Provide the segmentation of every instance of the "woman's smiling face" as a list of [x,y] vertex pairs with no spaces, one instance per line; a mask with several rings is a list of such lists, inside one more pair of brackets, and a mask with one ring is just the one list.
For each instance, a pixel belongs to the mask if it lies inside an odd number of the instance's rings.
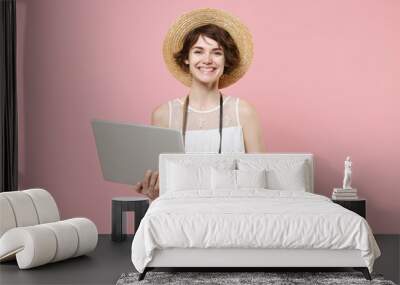
[[185,64],[189,64],[189,72],[191,73],[193,80],[196,80],[202,83],[211,83],[218,82],[224,71],[224,65],[225,61],[224,52],[222,48],[218,43],[218,42],[208,37],[200,35],[197,41],[191,48],[189,52],[188,60],[185,60]]

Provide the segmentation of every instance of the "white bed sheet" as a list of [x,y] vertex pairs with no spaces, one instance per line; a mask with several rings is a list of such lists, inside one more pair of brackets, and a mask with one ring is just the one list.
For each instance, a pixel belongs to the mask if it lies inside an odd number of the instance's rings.
[[361,251],[361,255],[371,273],[374,261],[379,256],[380,252],[368,223],[360,216],[334,203],[326,197],[306,192],[257,189],[242,189],[238,191],[231,191],[227,190],[215,192],[197,190],[167,193],[152,202],[135,235],[132,245],[132,261],[136,269],[141,273],[152,259],[155,249],[178,248],[270,248],[279,249],[283,248],[296,249],[356,249]]

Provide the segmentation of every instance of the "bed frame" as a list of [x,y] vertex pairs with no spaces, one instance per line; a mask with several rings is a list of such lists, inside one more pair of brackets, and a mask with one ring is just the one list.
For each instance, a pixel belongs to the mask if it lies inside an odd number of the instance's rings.
[[213,248],[209,249],[197,249],[189,248],[185,249],[179,248],[172,248],[170,249],[156,250],[152,260],[145,269],[139,276],[139,280],[143,280],[147,272],[157,268],[231,268],[240,271],[246,271],[246,269],[255,268],[326,268],[349,267],[362,272],[367,281],[372,279],[359,250],[338,250],[316,249],[240,249],[236,248],[218,249]]
[[[217,248],[202,249],[194,248],[170,248],[168,249],[157,249],[154,253],[153,259],[139,276],[139,280],[143,280],[147,272],[159,268],[230,268],[236,271],[246,271],[246,269],[255,268],[328,268],[349,267],[362,272],[367,281],[372,279],[359,250],[341,250],[319,249],[281,249]],[[309,166],[307,176],[309,182],[306,191],[314,193],[313,164],[313,155],[300,153],[274,153],[272,154],[223,154],[224,158],[234,158],[249,157],[275,160],[284,159],[298,159],[305,160]],[[214,154],[161,154],[159,163],[160,177],[160,195],[166,190],[166,180],[167,180],[165,168],[167,160],[172,160],[186,158],[195,159],[218,159],[222,155]]]

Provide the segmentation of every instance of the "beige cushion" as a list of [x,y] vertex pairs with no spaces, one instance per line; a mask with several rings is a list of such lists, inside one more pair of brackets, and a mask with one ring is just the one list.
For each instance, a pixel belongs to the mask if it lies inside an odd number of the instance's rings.
[[7,231],[17,226],[13,210],[9,201],[5,196],[1,195],[0,196],[0,237]]
[[36,212],[38,216],[39,224],[54,222],[60,220],[60,216],[59,213],[58,208],[55,201],[49,192],[43,189],[31,189],[27,190],[24,190],[23,193],[28,194],[34,203]]
[[4,192],[0,194],[0,195],[8,200],[13,211],[14,217],[17,227],[31,226],[39,223],[38,216],[34,205],[32,200],[29,195],[28,195],[22,191],[15,191],[11,192]]

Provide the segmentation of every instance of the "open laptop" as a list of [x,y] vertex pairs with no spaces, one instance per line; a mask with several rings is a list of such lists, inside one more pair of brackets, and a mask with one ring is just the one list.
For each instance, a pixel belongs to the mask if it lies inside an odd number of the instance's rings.
[[95,119],[92,122],[92,127],[95,138],[98,156],[100,161],[103,176],[105,180],[131,185],[137,184],[135,183],[142,181],[146,170],[158,170],[158,159],[160,153],[184,153],[183,139],[180,131],[166,128],[125,123],[120,123]]

